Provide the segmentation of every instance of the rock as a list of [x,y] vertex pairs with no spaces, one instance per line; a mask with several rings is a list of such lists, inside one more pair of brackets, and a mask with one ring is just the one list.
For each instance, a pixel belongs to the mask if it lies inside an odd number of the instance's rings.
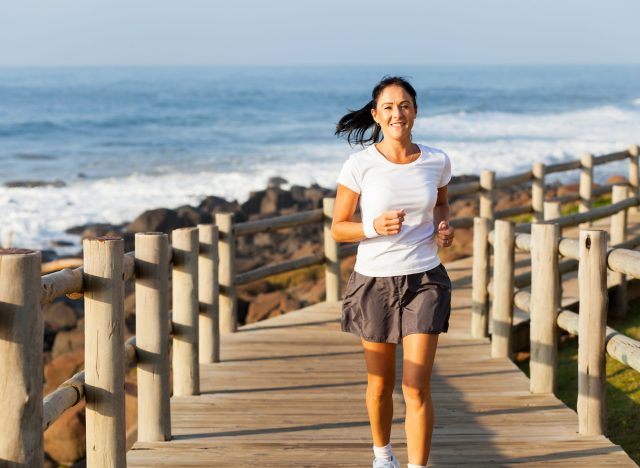
[[49,330],[54,333],[63,330],[68,330],[74,328],[77,324],[78,320],[75,311],[69,305],[62,301],[56,301],[56,302],[44,305],[42,313],[44,318],[44,322],[49,326]]
[[179,218],[179,219],[188,221],[188,226],[195,226],[200,223],[212,223],[212,217],[210,213],[202,213],[195,208],[187,205],[177,208],[176,212]]
[[270,313],[278,309],[282,301],[287,298],[287,294],[283,291],[279,290],[268,293],[262,293],[257,295],[250,303],[246,319],[246,323],[252,323],[269,317]]
[[277,176],[273,177],[269,179],[267,184],[268,188],[280,188],[280,186],[284,184],[288,184],[287,180],[281,177]]
[[25,188],[44,187],[49,186],[59,188],[66,187],[66,183],[61,180],[50,181],[32,180],[25,180],[21,181],[13,181],[5,182],[4,186],[8,188],[19,188],[17,187]]
[[44,389],[44,396],[55,390],[61,384],[83,368],[84,360],[84,350],[78,350],[73,352],[64,354],[56,357],[44,366],[44,378],[45,382]]
[[160,232],[169,233],[174,229],[187,226],[192,225],[187,219],[180,217],[177,211],[164,208],[145,211],[126,227],[126,231],[131,233],[140,232]]
[[308,305],[324,301],[325,297],[325,283],[323,279],[318,280],[308,280],[300,283],[288,289],[288,293],[299,302],[300,305],[296,308],[299,308],[304,305]]
[[65,232],[69,234],[79,235],[83,238],[90,238],[104,236],[111,234],[109,233],[119,232],[124,225],[114,225],[106,223],[90,223],[85,225],[77,226],[67,229]]
[[66,353],[84,349],[84,343],[85,339],[84,334],[84,320],[79,320],[78,325],[75,329],[67,331],[61,331],[56,334],[52,351],[52,357],[55,358]]
[[261,212],[261,208],[262,202],[266,194],[265,189],[260,191],[250,192],[248,200],[241,205],[242,212],[249,216],[257,214]]
[[199,212],[208,214],[212,216],[216,213],[231,213],[235,214],[233,218],[235,222],[242,222],[247,219],[240,206],[237,201],[230,202],[223,198],[215,196],[207,196],[200,204],[197,208]]
[[71,465],[86,455],[85,416],[85,402],[83,399],[75,406],[65,411],[44,433],[44,449],[48,456],[60,464],[67,465]]
[[261,207],[260,212],[264,214],[267,213],[275,213],[280,209],[289,207],[294,205],[294,201],[291,192],[283,190],[279,188],[270,188],[265,191],[265,195],[261,202]]

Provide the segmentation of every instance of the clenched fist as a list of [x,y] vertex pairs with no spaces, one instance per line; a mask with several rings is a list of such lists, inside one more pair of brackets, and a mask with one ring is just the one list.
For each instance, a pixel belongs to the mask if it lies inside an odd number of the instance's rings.
[[390,210],[382,213],[374,219],[374,228],[377,233],[381,235],[393,235],[399,233],[405,216],[405,212],[403,208],[396,210]]
[[450,247],[453,241],[454,235],[454,228],[449,225],[448,222],[443,220],[439,223],[437,231],[437,242],[438,246],[443,247]]

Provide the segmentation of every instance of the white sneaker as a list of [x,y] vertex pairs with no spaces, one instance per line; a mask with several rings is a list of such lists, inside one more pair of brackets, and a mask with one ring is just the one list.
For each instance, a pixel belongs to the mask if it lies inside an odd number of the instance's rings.
[[398,460],[396,456],[392,454],[392,458],[390,460],[386,460],[381,458],[375,458],[373,462],[373,468],[400,468],[400,465]]

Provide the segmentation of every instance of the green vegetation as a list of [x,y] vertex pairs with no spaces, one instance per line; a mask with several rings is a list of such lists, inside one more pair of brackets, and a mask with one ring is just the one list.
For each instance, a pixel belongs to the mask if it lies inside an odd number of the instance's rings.
[[[636,463],[640,464],[640,373],[628,367],[607,355],[606,360],[607,388],[607,424],[608,436],[612,442],[621,446]],[[558,392],[557,397],[572,409],[576,410],[578,384],[577,379],[578,337],[564,336],[559,348],[558,357]],[[609,325],[620,332],[636,339],[640,339],[640,300],[636,300],[630,304],[628,315],[624,320],[612,321]],[[517,364],[529,376],[529,363],[528,359]]]

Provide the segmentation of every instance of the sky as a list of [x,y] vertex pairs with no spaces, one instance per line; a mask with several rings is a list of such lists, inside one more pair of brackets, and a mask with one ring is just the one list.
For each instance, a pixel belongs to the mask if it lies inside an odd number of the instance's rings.
[[429,0],[382,1],[378,0],[99,0],[6,0],[0,3],[0,66],[182,65],[349,65],[402,64],[406,65],[557,64],[640,64],[639,32],[640,0]]

